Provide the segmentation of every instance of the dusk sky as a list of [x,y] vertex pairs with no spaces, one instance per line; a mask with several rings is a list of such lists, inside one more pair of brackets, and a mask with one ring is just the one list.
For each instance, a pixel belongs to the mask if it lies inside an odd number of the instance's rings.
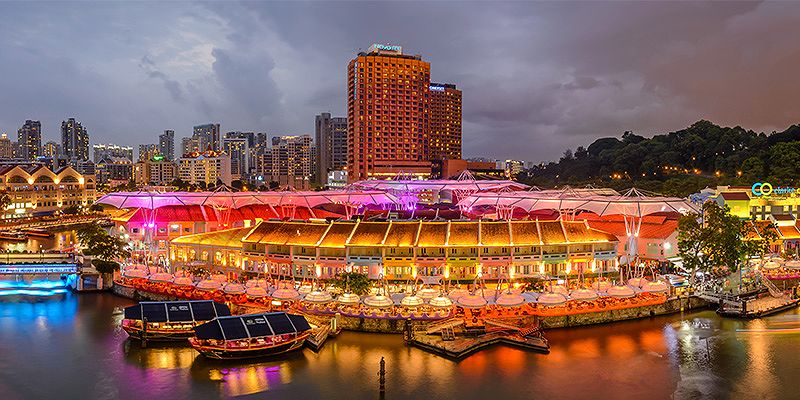
[[271,3],[143,3],[1,2],[2,30],[0,37],[0,129],[13,137],[25,119],[41,119],[45,140],[58,140],[61,119],[77,117],[88,129],[92,143],[151,144],[164,129],[175,129],[177,138],[190,135],[192,125],[218,121],[224,130],[263,131],[272,135],[313,133],[315,113],[328,111],[336,115],[346,115],[346,64],[357,52],[375,42],[402,45],[406,53],[418,54],[431,63],[432,81],[454,83],[463,91],[464,155],[537,161],[557,159],[565,149],[589,144],[597,137],[618,136],[627,129],[646,136],[681,129],[700,119],[762,131],[782,130],[800,121],[798,105],[800,54],[796,31],[800,15],[800,3],[452,3]]

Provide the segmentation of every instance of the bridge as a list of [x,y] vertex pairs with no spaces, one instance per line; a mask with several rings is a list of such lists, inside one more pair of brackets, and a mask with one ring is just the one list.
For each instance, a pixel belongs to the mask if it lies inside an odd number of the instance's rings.
[[0,255],[0,296],[24,295],[29,296],[50,296],[56,294],[66,293],[68,286],[76,286],[81,269],[73,253],[8,253]]

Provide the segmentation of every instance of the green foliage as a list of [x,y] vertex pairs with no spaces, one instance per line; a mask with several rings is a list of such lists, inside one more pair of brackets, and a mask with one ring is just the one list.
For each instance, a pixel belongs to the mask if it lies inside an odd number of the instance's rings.
[[758,181],[767,181],[774,184],[787,185],[800,184],[800,125],[795,125],[782,132],[767,135],[736,127],[721,127],[707,121],[699,121],[685,129],[648,138],[625,132],[621,138],[600,138],[586,148],[580,147],[573,152],[568,150],[559,161],[539,165],[520,174],[519,179],[525,183],[541,187],[548,187],[568,185],[579,186],[590,184],[597,186],[621,189],[633,186],[667,195],[685,196],[694,193],[707,186],[728,185],[750,185]]
[[705,202],[702,208],[703,215],[693,214],[686,215],[680,218],[678,226],[678,249],[685,268],[693,272],[692,277],[696,271],[711,272],[720,268],[726,268],[731,272],[735,272],[748,256],[759,256],[768,252],[770,243],[777,239],[777,233],[772,225],[760,233],[762,238],[743,240],[747,235],[749,222],[742,220],[730,214],[727,207],[722,207],[714,202]]
[[79,214],[81,210],[80,206],[76,205],[71,205],[67,207],[66,207],[61,210],[63,214],[68,215],[74,215]]
[[103,206],[95,203],[96,204],[92,204],[88,209],[89,211],[94,212],[102,212],[103,210]]
[[109,261],[98,259],[93,259],[92,264],[99,273],[109,274],[119,270],[120,264],[114,261]]
[[353,293],[362,296],[368,294],[373,284],[366,274],[355,272],[345,272],[338,275],[333,279],[331,280],[331,284],[335,287],[343,291],[348,289]]
[[122,239],[112,236],[96,223],[92,223],[84,226],[77,230],[76,235],[78,240],[84,248],[83,254],[92,255],[101,260],[110,261],[116,259],[128,257],[130,254],[126,249],[127,243]]

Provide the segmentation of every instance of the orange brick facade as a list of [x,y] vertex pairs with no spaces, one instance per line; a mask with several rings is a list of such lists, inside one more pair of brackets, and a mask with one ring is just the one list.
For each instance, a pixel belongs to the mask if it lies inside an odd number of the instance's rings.
[[429,88],[430,96],[430,123],[429,146],[429,156],[431,160],[457,160],[462,158],[462,95],[455,85],[432,83]]

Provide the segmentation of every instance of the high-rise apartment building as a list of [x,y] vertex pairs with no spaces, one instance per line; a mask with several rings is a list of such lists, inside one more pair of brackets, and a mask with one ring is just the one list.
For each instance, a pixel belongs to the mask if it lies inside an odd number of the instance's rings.
[[331,117],[331,113],[321,113],[315,117],[315,135],[316,157],[315,180],[318,185],[326,185],[327,182],[328,172],[344,170],[347,166],[347,117]]
[[429,159],[434,160],[448,159],[453,160],[461,159],[462,155],[462,92],[453,84],[431,83],[429,87],[430,103],[429,131],[428,140]]
[[193,153],[189,153],[180,158],[179,167],[179,177],[184,181],[193,184],[197,184],[201,182],[207,185],[216,185],[218,181],[230,186],[232,180],[231,173],[231,160],[229,155],[215,151],[207,151],[201,153],[197,152]]
[[7,134],[3,133],[0,137],[0,159],[9,159],[14,157],[14,146],[13,142],[9,139]]
[[241,137],[226,137],[223,141],[223,150],[231,157],[231,173],[233,179],[241,179],[249,174],[250,168],[250,147],[247,138]]
[[[57,142],[49,141],[43,145],[43,156],[50,158],[54,158],[61,154],[61,150],[60,146]],[[132,148],[131,149],[132,152]]]
[[42,155],[41,150],[41,121],[27,120],[18,131],[18,138],[17,143],[18,149],[18,153],[17,157],[26,160],[35,160],[38,156]]
[[281,136],[272,138],[272,148],[263,153],[261,165],[263,169],[259,172],[267,182],[273,181],[282,186],[291,186],[298,189],[305,189],[309,188],[314,168],[314,151],[313,140],[310,135],[301,135],[299,136]]
[[84,161],[89,159],[89,137],[86,128],[78,121],[73,118],[67,120],[62,122],[61,131],[62,150],[64,155],[70,162],[74,164],[78,161]]
[[[129,146],[122,146],[111,144],[96,144],[92,145],[93,155],[93,160],[97,163],[106,158],[125,158],[132,162],[133,160],[133,148]],[[48,142],[49,146],[52,142]]]
[[430,175],[431,166],[428,155],[427,136],[429,129],[429,104],[430,64],[422,60],[420,55],[404,55],[400,46],[375,44],[366,52],[361,53],[348,64],[348,180],[355,181],[375,177],[389,177],[401,172],[421,177]]
[[209,124],[194,126],[193,131],[193,138],[196,138],[199,147],[199,151],[203,152],[209,149],[216,151],[221,150],[220,124],[209,123]]
[[151,160],[156,156],[161,155],[160,150],[160,146],[157,144],[140,144],[139,146],[138,161],[142,161]]
[[159,135],[159,150],[160,154],[164,156],[166,160],[171,161],[175,160],[175,149],[174,130],[165,130],[163,134]]
[[133,172],[134,179],[137,186],[156,185],[170,185],[175,179],[179,177],[178,170],[178,165],[171,161],[163,160],[154,161],[154,160],[139,161],[134,165]]

